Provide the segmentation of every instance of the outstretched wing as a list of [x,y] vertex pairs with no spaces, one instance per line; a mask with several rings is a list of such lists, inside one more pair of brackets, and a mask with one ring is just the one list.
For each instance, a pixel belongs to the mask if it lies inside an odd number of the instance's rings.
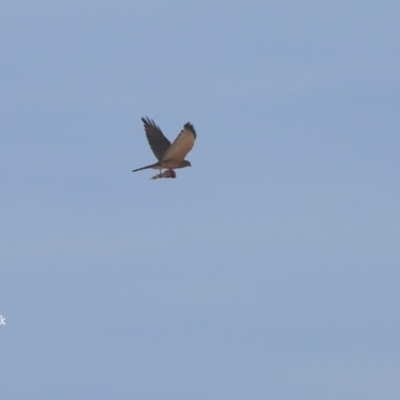
[[179,161],[184,159],[188,152],[193,148],[194,142],[196,138],[196,133],[194,128],[192,124],[186,123],[184,127],[175,140],[166,152],[162,160],[175,160]]
[[158,160],[160,161],[163,159],[164,155],[168,149],[171,145],[170,141],[166,138],[159,127],[155,124],[153,120],[149,119],[148,117],[144,118],[142,116],[142,121],[144,125],[145,133],[151,149]]

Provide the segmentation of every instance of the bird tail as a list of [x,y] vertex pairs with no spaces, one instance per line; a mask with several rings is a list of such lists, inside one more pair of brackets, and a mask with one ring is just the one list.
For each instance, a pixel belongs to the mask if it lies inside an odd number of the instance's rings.
[[132,172],[136,172],[141,170],[148,169],[152,168],[158,165],[158,163],[154,163],[156,164],[153,164],[143,167],[133,170]]

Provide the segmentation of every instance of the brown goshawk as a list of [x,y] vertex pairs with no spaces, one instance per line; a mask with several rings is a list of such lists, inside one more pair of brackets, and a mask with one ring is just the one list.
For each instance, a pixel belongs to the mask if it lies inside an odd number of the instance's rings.
[[[146,117],[147,118],[142,118],[147,139],[151,149],[158,160],[156,163],[133,170],[134,172],[146,169],[158,169],[160,173],[156,175],[151,179],[166,178],[176,178],[175,169],[191,166],[191,163],[184,158],[193,147],[196,137],[196,133],[192,124],[187,122],[172,144],[164,135],[159,127],[154,122],[154,121]],[[162,172],[163,168],[167,171]]]

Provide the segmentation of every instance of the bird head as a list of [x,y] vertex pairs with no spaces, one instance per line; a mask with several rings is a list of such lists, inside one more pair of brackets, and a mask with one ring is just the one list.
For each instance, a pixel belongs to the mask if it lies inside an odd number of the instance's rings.
[[190,161],[187,160],[183,160],[183,167],[191,167],[191,165]]

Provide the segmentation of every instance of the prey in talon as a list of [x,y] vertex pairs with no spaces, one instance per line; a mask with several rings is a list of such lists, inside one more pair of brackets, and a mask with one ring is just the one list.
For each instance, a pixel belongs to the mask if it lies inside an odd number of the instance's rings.
[[155,180],[161,178],[176,178],[176,174],[174,170],[166,170],[159,174],[155,175],[151,178],[149,179]]

